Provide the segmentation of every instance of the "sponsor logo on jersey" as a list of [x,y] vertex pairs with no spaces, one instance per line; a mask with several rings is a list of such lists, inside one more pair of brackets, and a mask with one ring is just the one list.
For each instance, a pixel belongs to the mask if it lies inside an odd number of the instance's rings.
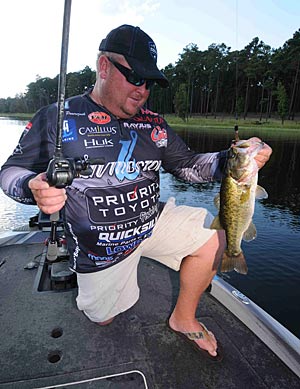
[[[130,177],[134,177],[143,172],[159,171],[162,162],[159,160],[146,160],[144,161],[137,161],[139,162],[132,161],[124,162],[126,161],[109,162],[105,164],[93,165],[91,167],[91,174],[87,175],[83,175],[82,177],[87,178],[85,177],[92,178],[102,178],[106,174],[112,177],[114,176],[118,178],[127,176],[126,178],[130,179]],[[133,176],[129,174],[134,173]]]
[[63,121],[63,127],[62,142],[66,143],[67,142],[77,141],[77,136],[76,123],[75,119],[69,119]]
[[153,126],[149,123],[143,124],[145,123],[129,123],[125,122],[124,124],[124,128],[133,129],[137,130],[140,129],[144,130],[145,129],[151,129],[152,127]]
[[95,262],[102,262],[98,264],[96,264],[102,266],[112,262],[114,259],[114,257],[110,256],[100,256],[95,253],[91,252],[88,252],[88,258]]
[[133,169],[130,171],[122,169],[118,169],[118,164],[115,171],[115,175],[121,183],[125,178],[129,180],[134,180],[139,174],[139,169],[136,169],[135,165],[136,161],[135,160],[132,156],[138,137],[137,133],[134,131],[130,131],[130,134],[131,140],[122,140],[118,141],[122,144],[122,147],[118,157],[118,161],[122,166],[124,162],[127,163],[131,161]]
[[90,149],[108,147],[113,147],[114,145],[112,139],[102,138],[104,139],[84,139],[84,145],[86,149]]
[[18,144],[14,150],[13,153],[13,155],[23,154],[23,151],[21,146],[19,142]]
[[137,237],[140,239],[145,235],[150,236],[153,228],[155,224],[155,219],[152,220],[144,224],[134,228],[123,231],[111,232],[100,232],[99,235],[97,245],[102,245],[102,242],[111,243],[118,243],[122,242],[124,243],[127,241]]
[[137,122],[145,122],[157,124],[159,125],[164,123],[164,119],[161,117],[157,116],[143,115],[138,115],[140,116],[136,116],[132,119],[135,120]]
[[159,126],[157,126],[152,130],[151,137],[152,141],[155,142],[155,143],[158,148],[165,147],[167,146],[167,131]]
[[158,115],[158,114],[151,111],[152,110],[144,109],[143,108],[139,111],[141,112],[132,119],[137,122],[152,123],[159,125],[165,122],[163,118]]
[[124,255],[128,255],[136,249],[142,241],[142,239],[138,239],[134,241],[129,243],[113,247],[106,247],[106,251],[107,255],[117,255],[121,253],[124,253]]
[[156,113],[148,109],[141,108],[140,113],[141,111],[141,114],[149,115],[147,114],[154,116],[159,116],[158,113]]
[[16,154],[23,154],[22,148],[20,144],[20,143],[23,139],[28,133],[29,131],[32,127],[32,122],[28,122],[22,133],[18,144],[13,153],[13,155]]
[[125,230],[132,227],[136,226],[139,220],[140,219],[134,219],[136,220],[131,220],[127,222],[122,223],[118,223],[103,225],[91,225],[90,228],[91,231],[114,231]]
[[67,112],[66,110],[66,116],[78,116],[76,117],[82,116],[86,116],[86,113],[84,112],[72,112],[68,110]]
[[92,122],[98,124],[106,124],[110,122],[111,120],[111,118],[107,113],[103,112],[93,112],[88,115],[88,119]]
[[25,128],[25,129],[29,131],[32,127],[32,122],[28,122]]
[[90,222],[94,225],[100,224],[103,227],[103,222],[107,221],[109,224],[112,219],[117,224],[116,228],[107,229],[93,228],[99,231],[110,232],[122,230],[121,225],[126,225],[126,229],[135,227],[137,223],[132,221],[140,219],[147,222],[157,214],[157,208],[152,208],[157,204],[159,196],[158,189],[158,183],[152,183],[146,186],[140,187],[129,184],[122,188],[123,189],[122,193],[118,193],[120,188],[116,187],[88,188],[83,192],[86,197],[88,213]]
[[84,127],[80,127],[78,131],[80,135],[85,136],[85,135],[90,136],[95,136],[111,134],[116,134],[117,130],[117,127],[109,126],[102,126],[96,125],[98,126]]

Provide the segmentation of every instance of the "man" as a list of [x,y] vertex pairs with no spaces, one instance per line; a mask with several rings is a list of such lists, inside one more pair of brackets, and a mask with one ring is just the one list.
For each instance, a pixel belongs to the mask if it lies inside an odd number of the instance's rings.
[[[193,343],[194,347],[216,360],[221,358],[214,335],[195,319],[195,313],[200,298],[215,274],[225,245],[224,232],[209,229],[213,217],[204,209],[176,205],[173,198],[163,207],[159,201],[159,170],[161,166],[170,173],[189,182],[204,182],[221,178],[227,152],[199,154],[192,152],[161,117],[143,108],[149,96],[151,86],[155,82],[166,88],[169,82],[157,67],[157,52],[153,40],[138,27],[123,25],[110,32],[100,45],[97,63],[97,79],[94,88],[83,95],[66,100],[63,142],[63,157],[90,159],[104,158],[105,164],[92,166],[92,172],[74,179],[72,184],[63,189],[52,187],[47,183],[45,171],[54,152],[55,144],[57,108],[55,104],[42,108],[35,116],[24,132],[17,148],[2,168],[0,179],[1,186],[6,194],[18,201],[35,204],[45,213],[50,214],[62,210],[70,254],[70,267],[76,272],[79,290],[77,301],[78,306],[91,320],[103,326],[111,323],[115,316],[131,307],[139,299],[139,289],[137,285],[137,266],[141,255],[148,256],[180,272],[180,290],[177,302],[168,322],[170,328]],[[259,167],[263,166],[271,154],[271,149],[266,145],[257,157]]]

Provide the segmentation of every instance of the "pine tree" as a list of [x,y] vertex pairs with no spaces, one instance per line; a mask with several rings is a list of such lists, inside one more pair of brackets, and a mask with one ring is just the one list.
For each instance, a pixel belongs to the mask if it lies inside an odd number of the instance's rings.
[[281,119],[283,125],[284,123],[284,121],[288,114],[288,99],[286,91],[285,86],[279,81],[277,85],[277,99],[278,103],[277,107],[278,113]]

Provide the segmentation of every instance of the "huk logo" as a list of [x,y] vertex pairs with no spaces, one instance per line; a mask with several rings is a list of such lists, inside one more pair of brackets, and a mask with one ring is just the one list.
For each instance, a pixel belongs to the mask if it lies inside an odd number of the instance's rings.
[[110,122],[111,120],[111,118],[107,113],[103,112],[93,112],[89,114],[88,117],[91,122],[98,124],[106,124]]

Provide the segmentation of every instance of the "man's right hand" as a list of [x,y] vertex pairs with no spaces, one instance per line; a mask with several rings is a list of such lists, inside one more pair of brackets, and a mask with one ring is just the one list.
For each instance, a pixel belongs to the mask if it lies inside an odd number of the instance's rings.
[[35,177],[28,182],[28,185],[31,190],[38,207],[40,208],[40,210],[46,214],[52,214],[60,210],[64,205],[67,198],[66,192],[65,188],[61,189],[49,186],[46,180],[46,173],[40,173]]

